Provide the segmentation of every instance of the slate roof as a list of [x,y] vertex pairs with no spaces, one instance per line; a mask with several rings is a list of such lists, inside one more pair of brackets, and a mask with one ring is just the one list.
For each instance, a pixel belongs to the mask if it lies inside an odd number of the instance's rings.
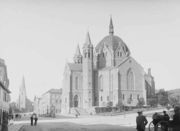
[[46,92],[48,93],[62,93],[62,89],[51,89]]
[[82,64],[68,63],[68,65],[71,71],[82,71]]
[[117,36],[113,35],[109,35],[105,37],[98,43],[98,45],[96,47],[96,51],[102,52],[101,51],[105,45],[107,48],[113,49],[111,50],[115,51],[119,46],[124,47],[126,52],[130,52],[127,46],[126,45],[122,40],[122,39]]

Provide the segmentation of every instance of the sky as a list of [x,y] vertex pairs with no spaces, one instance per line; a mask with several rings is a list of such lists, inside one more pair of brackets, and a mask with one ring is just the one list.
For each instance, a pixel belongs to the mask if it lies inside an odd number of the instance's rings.
[[22,79],[24,75],[27,94],[27,97],[32,100],[35,95],[40,96],[48,90],[52,88],[62,88],[62,82],[64,69],[66,62],[72,62],[77,45],[79,44],[82,52],[82,47],[85,41],[87,31],[89,31],[92,43],[95,47],[108,33],[108,29],[110,18],[112,15],[115,35],[119,36],[126,44],[129,48],[131,52],[131,56],[137,60],[137,62],[141,64],[146,72],[148,68],[151,68],[155,81],[156,87],[158,89],[172,90],[170,89],[180,88],[179,76],[180,72],[180,58],[179,60],[180,52],[180,2],[173,0],[153,0],[149,1],[145,0],[63,0],[0,0],[0,58],[4,59],[7,66],[8,76],[10,81],[11,99],[12,101],[16,101],[18,97],[19,89],[22,83]]

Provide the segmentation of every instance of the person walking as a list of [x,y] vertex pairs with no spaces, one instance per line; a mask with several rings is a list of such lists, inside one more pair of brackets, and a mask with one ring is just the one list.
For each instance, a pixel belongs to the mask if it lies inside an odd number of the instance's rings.
[[37,114],[36,113],[35,115],[35,119],[34,117],[35,122],[34,124],[36,127],[38,119]]
[[142,111],[138,111],[137,114],[138,112],[138,117],[137,115],[136,120],[137,128],[136,126],[137,131],[145,131],[145,126],[146,126],[148,122],[146,118],[143,114]]
[[33,113],[30,118],[31,126],[33,126]]
[[163,114],[163,121],[165,121],[161,123],[163,124],[161,124],[164,128],[165,131],[168,131],[168,123],[170,118],[166,111],[164,109]]

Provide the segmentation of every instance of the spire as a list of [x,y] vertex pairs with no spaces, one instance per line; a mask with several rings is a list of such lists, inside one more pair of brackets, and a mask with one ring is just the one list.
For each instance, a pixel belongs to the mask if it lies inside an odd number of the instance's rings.
[[79,45],[78,43],[76,51],[75,56],[82,56],[80,50]]
[[21,89],[24,93],[26,98],[26,92],[25,79],[23,75],[22,82]]
[[83,47],[88,46],[92,47],[92,45],[89,33],[88,31],[86,35],[86,40],[84,45],[85,46]]
[[23,75],[22,82],[22,88],[25,88],[25,79]]
[[114,29],[112,19],[112,17],[110,17],[109,32],[109,34],[112,35],[114,34]]

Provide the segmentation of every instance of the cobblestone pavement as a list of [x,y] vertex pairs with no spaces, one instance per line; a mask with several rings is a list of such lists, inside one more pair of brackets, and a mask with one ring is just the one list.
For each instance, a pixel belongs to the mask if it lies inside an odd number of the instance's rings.
[[42,123],[36,126],[32,126],[28,125],[23,126],[20,131],[136,131],[136,129],[131,127],[124,127],[116,125],[83,125],[71,123],[50,123],[48,124]]
[[9,125],[8,127],[8,131],[19,131],[20,129],[23,125],[21,124],[17,124],[13,125]]

